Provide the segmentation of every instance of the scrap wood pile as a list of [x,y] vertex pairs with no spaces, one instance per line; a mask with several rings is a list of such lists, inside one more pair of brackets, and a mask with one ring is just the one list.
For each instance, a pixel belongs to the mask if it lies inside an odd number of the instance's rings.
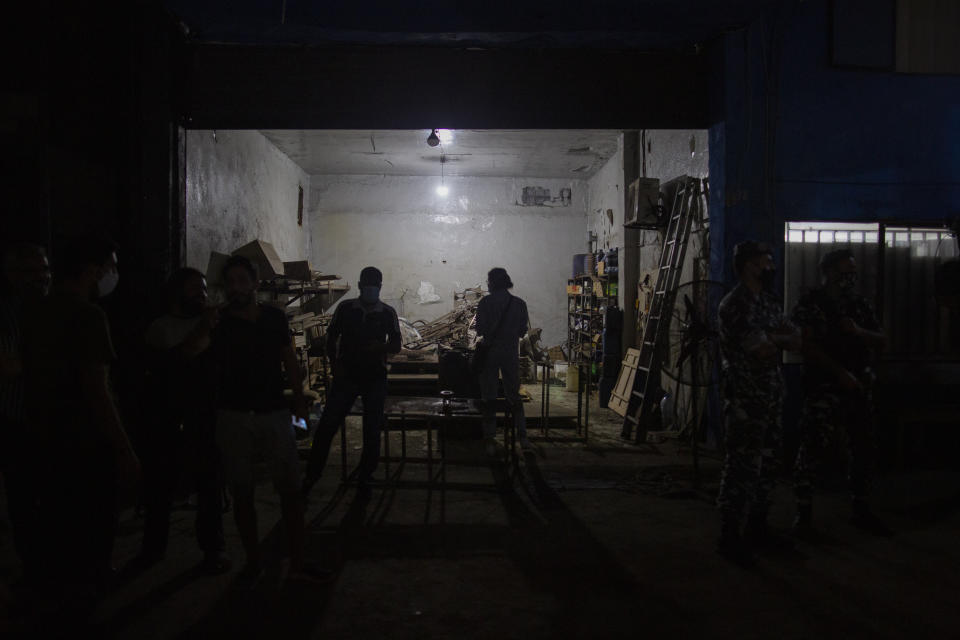
[[262,302],[268,302],[280,308],[298,304],[303,311],[324,312],[335,304],[350,288],[339,275],[322,273],[313,269],[308,260],[282,261],[271,243],[257,239],[236,249],[230,255],[214,251],[210,253],[206,275],[208,283],[216,288],[222,285],[221,278],[222,269],[232,255],[246,257],[255,265],[261,282],[260,297]]
[[459,348],[469,348],[471,341],[474,336],[472,325],[479,301],[486,293],[480,288],[476,287],[455,293],[454,310],[430,322],[418,321],[411,324],[421,334],[419,339],[404,345],[408,349],[414,350],[423,349],[436,344],[450,349]]
[[325,389],[329,368],[326,355],[325,341],[327,328],[331,319],[330,315],[310,312],[289,316],[289,324],[293,337],[299,361],[307,374],[306,379],[307,387],[314,390]]

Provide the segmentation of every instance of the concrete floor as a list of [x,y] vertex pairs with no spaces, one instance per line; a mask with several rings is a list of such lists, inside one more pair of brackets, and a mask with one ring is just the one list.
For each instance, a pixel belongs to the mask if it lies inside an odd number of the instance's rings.
[[[720,465],[715,455],[703,458],[701,487],[693,490],[690,457],[672,442],[643,449],[619,439],[620,419],[604,409],[595,413],[588,444],[572,441],[573,432],[557,429],[546,439],[532,432],[537,449],[513,475],[484,461],[476,442],[451,443],[449,480],[476,483],[477,489],[441,491],[412,488],[377,488],[370,503],[355,502],[353,489],[339,487],[339,454],[333,451],[330,470],[313,495],[308,511],[310,556],[337,570],[336,580],[329,586],[283,582],[283,535],[278,519],[279,504],[266,481],[258,494],[261,531],[270,569],[261,583],[252,586],[239,582],[236,570],[221,577],[200,577],[192,569],[201,558],[193,537],[193,513],[183,508],[175,513],[167,561],[111,595],[96,612],[97,633],[103,637],[132,638],[286,637],[309,638],[608,638],[664,637],[797,638],[826,637],[960,637],[960,544],[960,472],[916,471],[885,477],[876,492],[877,510],[898,533],[891,540],[866,537],[850,526],[843,490],[825,491],[816,505],[825,540],[817,545],[799,544],[792,552],[762,556],[754,569],[744,571],[713,553],[718,521],[713,503]],[[130,510],[124,513],[115,557],[120,566],[136,554],[142,521]],[[792,515],[788,488],[779,491],[772,524],[786,529]],[[17,575],[8,535],[2,535],[0,574],[5,581]],[[228,549],[238,568],[243,557],[230,515],[225,518]],[[555,412],[569,411],[575,396],[554,391]],[[356,461],[359,425],[350,423],[349,457]],[[425,477],[422,468],[411,465],[402,470],[404,481]],[[425,441],[412,436],[410,449],[425,451]]]

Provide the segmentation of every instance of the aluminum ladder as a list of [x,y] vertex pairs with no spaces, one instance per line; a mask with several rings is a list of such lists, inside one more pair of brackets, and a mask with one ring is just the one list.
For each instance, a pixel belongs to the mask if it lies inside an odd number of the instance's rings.
[[674,308],[676,292],[683,269],[695,208],[699,206],[698,199],[701,195],[701,180],[687,176],[675,179],[676,187],[664,237],[653,297],[645,322],[637,369],[629,399],[621,434],[624,439],[630,439],[633,435],[638,444],[646,443],[646,435],[652,414],[660,400],[655,392],[659,385],[665,342]]

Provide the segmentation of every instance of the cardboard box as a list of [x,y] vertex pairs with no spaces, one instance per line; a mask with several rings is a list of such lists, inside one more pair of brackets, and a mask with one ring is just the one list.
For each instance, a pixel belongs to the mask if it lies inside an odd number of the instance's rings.
[[658,209],[660,186],[659,180],[655,178],[637,178],[628,186],[628,202],[624,225],[628,228],[642,228],[653,229],[658,228],[660,221],[658,215]]
[[283,275],[288,278],[296,280],[309,281],[313,280],[313,274],[308,261],[304,260],[298,261],[283,262]]
[[235,250],[232,255],[240,255],[246,257],[258,267],[260,280],[270,280],[284,275],[284,263],[279,257],[274,247],[268,242],[257,239]]

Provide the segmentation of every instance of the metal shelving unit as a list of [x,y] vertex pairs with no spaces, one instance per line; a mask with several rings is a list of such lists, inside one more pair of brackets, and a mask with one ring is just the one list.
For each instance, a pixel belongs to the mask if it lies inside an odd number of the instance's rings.
[[570,348],[571,363],[585,368],[588,374],[587,389],[594,390],[602,371],[602,339],[604,314],[612,298],[610,284],[617,279],[604,275],[585,275],[568,279],[568,344]]

